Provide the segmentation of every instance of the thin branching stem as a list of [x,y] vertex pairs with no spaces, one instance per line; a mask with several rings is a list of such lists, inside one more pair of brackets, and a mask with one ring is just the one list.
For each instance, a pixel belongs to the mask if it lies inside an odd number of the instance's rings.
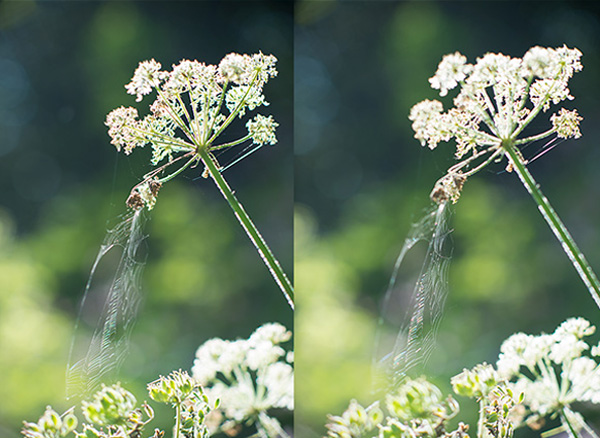
[[582,280],[588,289],[597,306],[600,308],[600,283],[596,275],[565,226],[543,193],[531,174],[528,170],[522,158],[515,147],[513,141],[504,141],[502,147],[508,156],[513,167],[522,182],[538,206],[539,210],[558,240]]

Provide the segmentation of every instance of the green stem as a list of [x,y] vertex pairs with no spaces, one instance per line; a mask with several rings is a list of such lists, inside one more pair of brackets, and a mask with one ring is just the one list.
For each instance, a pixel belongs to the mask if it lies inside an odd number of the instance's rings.
[[249,216],[244,209],[223,177],[221,173],[212,159],[206,147],[198,147],[198,154],[203,161],[209,173],[214,181],[234,212],[236,217],[254,245],[276,282],[282,291],[291,308],[294,309],[294,298],[293,287],[280,265]]
[[165,184],[164,183],[169,181],[185,170],[187,168],[195,161],[198,159],[195,155],[182,166],[177,170],[171,174],[165,177],[158,180],[161,184]]
[[181,403],[177,403],[176,406],[176,412],[174,438],[179,438],[180,434],[181,422],[180,423],[181,411]]
[[219,150],[235,146],[244,142],[251,139],[252,138],[250,134],[247,134],[247,135],[237,140],[231,142],[218,145],[211,145],[210,148],[211,151]]
[[484,435],[484,430],[485,408],[485,401],[483,397],[482,397],[479,403],[479,417],[477,425],[477,438],[485,438]]
[[524,185],[536,203],[542,215],[561,244],[565,252],[589,291],[597,306],[600,308],[600,283],[597,277],[565,226],[550,204],[547,198],[544,196],[535,180],[528,170],[520,155],[515,148],[513,141],[504,141],[502,147],[509,157],[513,167]]
[[565,427],[568,433],[571,438],[581,438],[581,436],[577,430],[575,428],[571,422],[569,418],[570,411],[565,406],[560,412],[560,416],[561,422]]

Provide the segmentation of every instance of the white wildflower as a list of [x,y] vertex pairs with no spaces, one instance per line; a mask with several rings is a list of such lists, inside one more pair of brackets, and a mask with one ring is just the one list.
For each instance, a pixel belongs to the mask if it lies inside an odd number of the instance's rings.
[[[502,344],[501,351],[497,365],[499,374],[504,378],[510,379],[513,393],[524,395],[523,405],[528,409],[528,415],[525,421],[555,414],[574,403],[579,402],[600,403],[600,367],[596,361],[583,353],[590,347],[581,339],[595,333],[595,327],[583,318],[570,318],[564,322],[550,335],[545,334],[534,336],[521,333],[513,335]],[[592,355],[597,352],[598,348],[592,348]]]
[[266,106],[270,105],[265,99],[263,94],[258,88],[250,87],[246,85],[241,85],[229,89],[226,94],[225,103],[228,110],[232,113],[238,111],[237,115],[241,119],[245,114],[247,109],[251,111],[262,105]]
[[258,82],[260,87],[270,79],[277,76],[277,71],[275,67],[277,60],[276,56],[270,55],[266,55],[261,52],[251,55],[251,62],[253,69],[257,72],[258,76]]
[[[251,135],[217,145],[217,140],[221,134],[237,117],[241,118],[258,107],[268,105],[262,90],[266,82],[277,75],[276,57],[259,53],[251,55],[231,54],[224,57],[218,66],[185,59],[172,66],[172,71],[162,71],[160,63],[153,59],[140,62],[130,82],[125,87],[128,93],[136,96],[137,101],[156,90],[156,98],[150,105],[150,113],[139,121],[137,109],[120,107],[107,115],[106,123],[111,142],[117,149],[129,154],[137,147],[141,147],[148,143],[153,148],[151,164],[155,166],[166,161],[156,174],[164,176],[158,181],[165,182],[195,161],[208,160],[212,151],[225,149],[252,140],[259,145],[276,143],[275,129],[278,125],[272,118],[263,116],[250,120],[247,125]],[[147,202],[137,198],[127,204],[134,209],[142,205],[153,206],[155,200]],[[141,195],[146,194],[142,186]]]
[[466,63],[466,57],[458,52],[449,55],[445,55],[439,65],[435,75],[429,79],[432,88],[440,90],[440,96],[446,96],[449,89],[450,90],[454,88],[465,79],[468,73],[470,73],[472,66]]
[[135,108],[122,106],[110,112],[106,118],[105,125],[109,127],[109,134],[111,138],[111,143],[116,147],[117,151],[124,149],[125,154],[129,155],[135,147],[143,147],[145,143],[145,139],[140,134],[138,130],[138,112]]
[[559,138],[574,138],[576,139],[582,137],[579,128],[580,121],[584,119],[578,115],[577,110],[569,111],[563,108],[561,108],[559,112],[551,116],[551,120],[553,127]]
[[442,103],[436,100],[425,100],[412,107],[410,112],[409,119],[413,122],[412,127],[415,132],[415,138],[420,140],[422,146],[428,145],[429,149],[434,149],[440,141],[449,141],[452,136],[452,132],[451,128],[446,122],[446,118],[442,116],[443,108]]
[[267,340],[262,340],[262,341],[253,343],[251,347],[247,351],[245,359],[248,367],[252,370],[263,368],[276,361],[285,354],[285,350],[278,346],[273,345],[273,343]]
[[565,100],[573,100],[574,97],[570,95],[570,92],[566,85],[551,79],[542,79],[533,83],[530,88],[529,97],[534,106],[540,108],[544,111],[548,110],[550,108],[550,104],[557,104]]
[[248,84],[251,78],[252,69],[251,58],[247,55],[242,55],[234,53],[230,53],[222,59],[218,67],[220,75],[224,81],[232,82],[238,85]]
[[202,384],[212,401],[219,399],[221,403],[218,409],[223,416],[219,421],[219,428],[224,431],[241,423],[256,423],[258,427],[268,420],[268,410],[272,408],[293,409],[293,367],[285,362],[286,352],[279,344],[288,341],[292,333],[279,323],[270,323],[259,327],[247,340],[227,341],[216,338],[208,341],[198,349],[192,370],[193,378]]
[[461,88],[454,100],[454,107],[444,111],[442,103],[435,100],[425,100],[413,106],[409,116],[417,140],[433,149],[441,142],[456,141],[456,158],[464,160],[449,169],[449,173],[465,168],[472,168],[467,176],[471,175],[502,156],[509,155],[509,150],[533,140],[539,140],[553,134],[561,138],[580,138],[579,123],[581,119],[576,111],[569,112],[562,110],[551,118],[552,128],[540,134],[523,138],[519,136],[536,116],[562,101],[574,99],[568,87],[568,82],[575,72],[580,71],[582,67],[579,61],[582,52],[564,46],[556,49],[533,47],[521,58],[515,58],[499,53],[488,53],[478,59],[474,65],[469,64],[464,56],[457,52],[443,57],[434,76],[428,80],[433,88],[440,90],[440,95],[445,96],[450,89]]
[[275,131],[279,124],[270,116],[266,117],[258,114],[253,119],[248,121],[246,125],[249,134],[255,144],[260,145],[267,144],[274,145],[277,141]]
[[573,359],[567,368],[563,368],[561,375],[562,379],[570,382],[570,392],[572,401],[590,401],[593,403],[600,403],[600,366],[593,359],[583,356]]
[[292,335],[291,331],[287,330],[282,324],[276,323],[266,323],[261,326],[250,336],[249,340],[250,344],[252,344],[263,341],[268,341],[273,344],[277,344],[289,341]]
[[198,85],[201,76],[203,72],[204,64],[194,60],[194,61],[184,59],[180,61],[180,63],[172,66],[172,71],[164,85],[164,90],[168,91],[171,94],[179,94],[190,91],[193,87]]
[[522,333],[517,333],[505,340],[501,346],[499,358],[497,364],[498,371],[502,377],[509,378],[518,372],[521,366],[525,366],[531,370],[549,353],[554,339],[548,335],[533,336]]
[[142,100],[143,96],[150,94],[154,88],[158,87],[161,83],[168,75],[168,73],[161,71],[161,64],[153,59],[141,62],[135,71],[130,83],[125,86],[128,94],[136,95],[136,101],[138,102]]
[[549,356],[549,358],[557,364],[561,364],[574,359],[580,356],[582,352],[589,348],[588,344],[574,336],[563,336],[555,343],[551,346],[551,350]]
[[265,367],[263,371],[257,376],[257,384],[267,389],[267,394],[264,401],[266,406],[272,406],[278,408],[284,408],[292,411],[294,406],[293,387],[293,368],[288,364],[281,362],[274,362]]
[[560,406],[559,395],[559,389],[555,382],[547,378],[543,378],[532,381],[522,376],[513,387],[513,392],[523,394],[523,404],[527,406],[531,412],[543,417],[552,413]]
[[192,369],[192,377],[203,385],[215,378],[216,374],[220,371],[220,364],[219,359],[227,347],[228,341],[223,340],[218,338],[214,338],[207,341],[198,348]]

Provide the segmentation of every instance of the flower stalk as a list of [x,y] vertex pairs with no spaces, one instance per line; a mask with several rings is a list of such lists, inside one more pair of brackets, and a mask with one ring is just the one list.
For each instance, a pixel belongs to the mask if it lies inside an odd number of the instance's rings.
[[527,168],[520,154],[517,152],[513,143],[509,141],[504,141],[502,147],[509,158],[513,169],[517,174],[521,181],[536,203],[540,212],[556,237],[575,268],[578,274],[588,289],[597,306],[600,308],[600,283],[596,275],[587,261],[584,255],[580,250],[568,230],[555,211]]
[[569,417],[569,412],[568,408],[563,408],[560,413],[560,416],[561,422],[565,428],[570,438],[581,438],[581,436],[570,420]]
[[413,106],[409,115],[415,135],[422,145],[434,150],[440,142],[456,141],[456,158],[462,161],[448,169],[448,173],[436,183],[430,197],[436,203],[457,202],[466,179],[486,166],[506,156],[508,161],[507,172],[515,171],[530,194],[599,308],[600,304],[600,282],[570,234],[529,172],[518,147],[554,135],[563,139],[577,139],[582,136],[578,126],[582,118],[576,110],[561,108],[549,117],[553,128],[534,135],[518,138],[535,118],[561,102],[574,99],[568,87],[568,82],[575,73],[582,70],[581,51],[564,46],[556,49],[539,47],[530,48],[522,58],[512,58],[499,53],[487,53],[474,64],[467,63],[466,57],[457,52],[443,57],[434,76],[428,80],[433,88],[440,90],[440,96],[446,96],[449,90],[459,87],[460,91],[454,100],[454,107],[446,111],[439,100],[425,100]]
[[[126,204],[132,209],[154,208],[158,192],[163,184],[174,178],[192,165],[202,161],[205,166],[205,176],[210,175],[238,219],[292,309],[294,308],[293,286],[265,241],[222,175],[223,170],[216,161],[213,152],[223,150],[250,141],[255,145],[254,151],[266,144],[273,145],[277,142],[275,131],[278,124],[272,117],[259,114],[246,122],[247,134],[235,140],[215,145],[216,140],[235,119],[244,117],[246,112],[268,104],[263,94],[263,88],[269,79],[277,75],[275,64],[277,60],[274,56],[261,54],[243,55],[232,53],[223,58],[218,66],[183,59],[171,72],[161,70],[162,65],[154,60],[144,61],[138,66],[130,83],[125,86],[129,94],[136,95],[138,102],[156,90],[156,99],[150,107],[151,113],[140,120],[137,109],[121,107],[108,114],[106,121],[113,146],[129,155],[134,149],[150,145],[154,151],[151,162],[156,168],[144,176],[143,180],[133,188]],[[174,165],[183,158],[188,160],[173,171]],[[246,152],[237,162],[251,154]]]
[[273,254],[255,225],[241,204],[237,199],[216,165],[206,148],[198,148],[198,154],[204,163],[209,174],[232,209],[240,224],[247,234],[279,287],[283,293],[290,307],[294,310],[294,296],[293,287],[277,259]]

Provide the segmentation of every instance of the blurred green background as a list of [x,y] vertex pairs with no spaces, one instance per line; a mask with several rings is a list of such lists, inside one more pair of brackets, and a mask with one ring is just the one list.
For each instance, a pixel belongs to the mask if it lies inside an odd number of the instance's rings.
[[[124,86],[141,60],[155,58],[165,69],[185,58],[215,64],[227,53],[273,53],[278,59],[278,75],[264,90],[270,106],[259,110],[279,121],[277,146],[263,148],[224,174],[288,273],[292,275],[293,164],[292,141],[293,103],[293,31],[292,4],[285,2],[60,2],[12,1],[0,3],[0,373],[0,437],[16,437],[23,420],[37,420],[48,403],[61,412],[71,405],[65,401],[65,367],[79,304],[90,269],[105,233],[125,211],[125,201],[132,186],[149,170],[150,149],[138,151],[128,158],[111,147],[104,123],[106,114],[115,107],[135,105],[135,97],[126,94]],[[247,337],[260,324],[276,320],[292,328],[293,314],[235,217],[212,182],[199,177],[201,168],[192,169],[164,187],[145,227],[147,262],[142,280],[143,302],[131,340],[130,353],[118,377],[140,400],[147,399],[144,384],[174,369],[190,369],[196,348],[206,339],[217,336],[227,338]],[[159,410],[159,426],[168,427],[172,413]],[[223,165],[235,158],[238,151],[222,157]],[[147,99],[138,106],[142,115],[151,101]],[[242,123],[231,127],[243,133]]]
[[[441,145],[434,151],[422,148],[415,139],[407,116],[412,105],[424,99],[439,98],[428,82],[444,54],[460,51],[472,62],[489,51],[520,57],[533,45],[578,47],[583,53],[584,70],[573,77],[570,88],[576,100],[564,103],[565,108],[577,108],[583,117],[581,139],[566,141],[528,166],[593,266],[600,268],[600,131],[600,90],[600,27],[598,2],[554,1],[333,2],[299,1],[295,11],[295,264],[298,305],[296,316],[296,437],[305,438],[322,436],[327,413],[340,414],[354,397],[366,406],[377,397],[372,393],[371,364],[382,297],[410,224],[418,221],[429,205],[428,193],[453,162],[452,145]],[[598,324],[599,311],[518,178],[504,170],[505,163],[491,166],[468,181],[451,219],[453,254],[449,275],[450,290],[434,353],[425,367],[414,371],[425,373],[449,393],[449,378],[468,366],[496,360],[501,342],[513,332],[551,332],[567,317],[583,316]],[[460,399],[463,420],[475,424],[476,405],[472,400]],[[578,406],[598,426],[598,407]],[[407,268],[419,269],[418,253],[407,259]],[[537,143],[524,151],[527,158],[533,157],[542,145]],[[549,115],[539,117],[537,132],[547,128]],[[406,294],[411,292],[409,271],[401,280],[407,282]],[[443,100],[446,108],[451,104],[451,98]],[[383,338],[395,334],[391,328]]]
[[[600,267],[600,156],[599,141],[600,13],[596,2],[453,2],[337,1],[145,2],[52,2],[12,1],[0,3],[0,347],[0,436],[16,437],[22,420],[38,418],[47,403],[64,410],[64,373],[78,305],[90,269],[106,230],[116,223],[130,189],[148,169],[149,149],[128,157],[115,153],[103,124],[106,113],[117,106],[135,104],[124,89],[139,61],[153,57],[167,68],[185,57],[215,64],[229,51],[274,53],[278,58],[279,76],[267,85],[268,112],[280,123],[277,146],[263,149],[226,172],[226,177],[288,272],[294,268],[299,301],[296,316],[296,437],[322,436],[327,413],[339,414],[353,397],[366,404],[372,401],[371,363],[382,298],[395,260],[411,224],[426,210],[432,185],[453,162],[451,147],[424,150],[413,137],[407,115],[411,106],[426,98],[438,98],[427,82],[444,54],[460,50],[471,62],[488,51],[520,56],[533,45],[578,47],[583,53],[584,69],[570,81],[575,100],[564,105],[581,113],[583,138],[564,142],[529,167],[593,266]],[[209,337],[247,337],[260,323],[277,320],[291,327],[294,317],[225,202],[210,181],[198,178],[198,169],[166,185],[146,225],[148,262],[142,279],[144,298],[121,379],[142,400],[146,382],[177,368],[190,369],[196,347]],[[515,175],[496,164],[469,181],[451,219],[454,255],[450,269],[450,291],[434,354],[423,371],[448,392],[448,378],[477,363],[495,361],[501,341],[515,331],[550,332],[568,316],[582,316],[599,323],[595,305]],[[467,420],[474,423],[475,405],[460,399]],[[586,406],[580,408],[598,425],[598,413]],[[532,157],[540,145],[531,145],[525,156]],[[170,413],[159,412],[164,427]],[[291,212],[295,201],[294,241]],[[407,265],[418,266],[418,253]]]

